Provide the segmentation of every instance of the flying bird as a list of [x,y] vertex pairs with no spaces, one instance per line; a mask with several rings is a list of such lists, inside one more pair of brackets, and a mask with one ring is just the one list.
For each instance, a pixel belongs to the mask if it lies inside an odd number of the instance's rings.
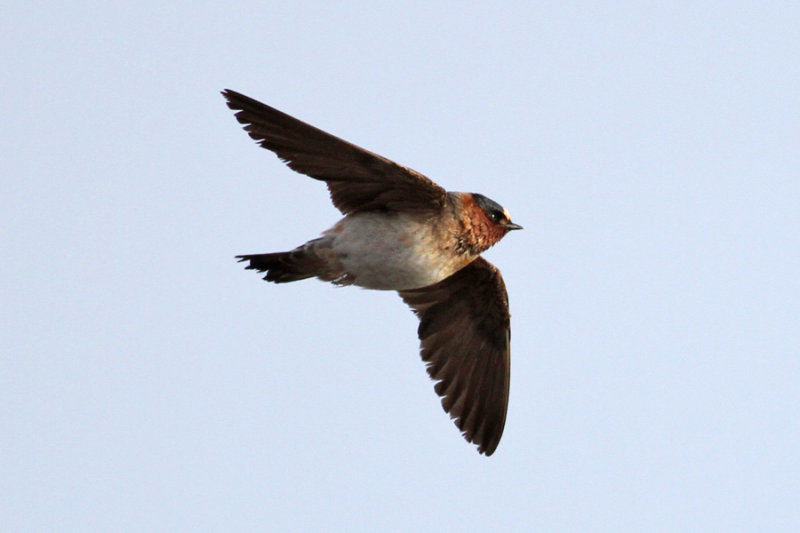
[[467,441],[477,445],[479,452],[488,456],[495,452],[504,430],[509,394],[510,356],[510,318],[506,287],[498,269],[481,257],[482,253],[519,226],[511,221],[508,211],[491,199],[476,193],[448,192],[422,174],[334,136],[233,90],[222,91],[237,120],[257,143],[274,153],[293,170],[326,183],[333,203],[345,216],[318,237],[290,251],[236,256],[248,268],[265,274],[264,280],[281,284],[313,277],[339,285],[354,285],[369,289],[396,291],[420,320],[418,334],[421,344],[421,355],[443,405]]

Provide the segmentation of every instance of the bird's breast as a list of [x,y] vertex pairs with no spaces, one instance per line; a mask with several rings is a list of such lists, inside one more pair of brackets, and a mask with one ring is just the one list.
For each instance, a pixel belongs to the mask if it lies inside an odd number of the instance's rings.
[[473,258],[459,252],[453,230],[446,221],[433,217],[423,217],[410,214],[384,213],[363,213],[347,216],[324,234],[331,239],[331,251],[341,265],[343,272],[356,285],[371,289],[386,290],[403,290],[427,286],[439,282],[468,264]]

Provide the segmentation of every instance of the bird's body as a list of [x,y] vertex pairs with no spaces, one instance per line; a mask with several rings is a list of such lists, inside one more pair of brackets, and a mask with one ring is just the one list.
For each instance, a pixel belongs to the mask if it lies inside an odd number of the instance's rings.
[[265,273],[265,280],[280,283],[316,277],[324,281],[379,290],[396,290],[420,318],[419,336],[422,342],[422,354],[444,407],[470,442],[475,442],[483,454],[493,453],[502,435],[508,399],[509,365],[509,318],[507,296],[501,275],[479,255],[519,225],[511,223],[507,210],[480,194],[448,192],[418,173],[337,138],[241,94],[229,90],[222,93],[251,136],[286,162],[291,168],[327,183],[333,202],[346,216],[320,236],[290,251],[238,256],[250,268]]
[[453,253],[454,243],[443,245],[453,240],[449,227],[451,222],[442,216],[421,218],[405,213],[360,213],[347,216],[324,233],[323,241],[330,239],[330,249],[341,269],[337,274],[352,284],[369,289],[386,290],[397,290],[412,289],[431,285],[447,277],[471,261],[472,257]]
[[[406,290],[428,286],[443,280],[473,261],[487,246],[471,239],[472,222],[458,215],[463,212],[463,204],[471,201],[470,193],[448,193],[445,210],[422,216],[418,213],[396,212],[370,212],[349,214],[323,233],[322,237],[310,241],[288,253],[287,261],[293,252],[295,258],[293,268],[302,272],[314,272],[315,277],[341,285],[353,284],[367,289],[384,290]],[[242,256],[252,260],[260,256]]]

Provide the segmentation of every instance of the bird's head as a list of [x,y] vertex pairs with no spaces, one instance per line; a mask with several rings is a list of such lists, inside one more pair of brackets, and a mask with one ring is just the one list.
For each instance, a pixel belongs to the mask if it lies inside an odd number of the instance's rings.
[[504,231],[503,235],[509,231],[514,230],[523,229],[521,226],[511,222],[510,215],[507,210],[494,201],[480,194],[472,193],[472,198],[481,210],[490,223],[496,227]]
[[507,210],[496,202],[480,194],[474,193],[464,194],[466,212],[467,210],[470,230],[473,234],[477,248],[481,251],[487,249],[501,240],[509,231],[523,229],[520,225],[513,223]]

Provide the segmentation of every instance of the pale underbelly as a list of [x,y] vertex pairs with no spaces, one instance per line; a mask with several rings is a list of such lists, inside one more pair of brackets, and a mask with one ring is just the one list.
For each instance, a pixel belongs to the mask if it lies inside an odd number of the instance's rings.
[[468,263],[468,259],[455,254],[439,241],[429,225],[419,223],[407,217],[367,214],[346,218],[325,233],[332,238],[330,250],[340,265],[345,282],[370,289],[385,290],[403,290],[428,286],[445,279]]

